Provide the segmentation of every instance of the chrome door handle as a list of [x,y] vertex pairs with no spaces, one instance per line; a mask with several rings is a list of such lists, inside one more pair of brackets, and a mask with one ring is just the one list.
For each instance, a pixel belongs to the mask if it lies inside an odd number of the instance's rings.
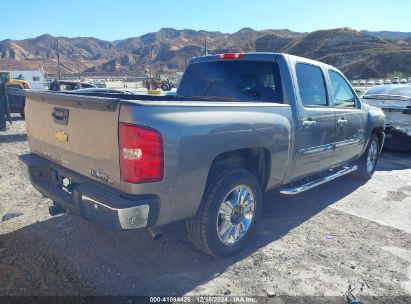
[[341,126],[343,126],[347,125],[348,121],[345,119],[340,119],[336,122]]
[[316,121],[312,120],[304,120],[302,123],[303,126],[308,128],[309,127],[314,126],[318,123]]

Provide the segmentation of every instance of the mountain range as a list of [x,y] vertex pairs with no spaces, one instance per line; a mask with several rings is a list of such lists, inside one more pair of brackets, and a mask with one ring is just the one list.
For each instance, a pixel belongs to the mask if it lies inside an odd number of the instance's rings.
[[202,55],[206,52],[210,54],[229,52],[283,52],[322,61],[339,68],[350,78],[371,78],[384,77],[388,72],[399,71],[411,76],[411,33],[381,31],[383,32],[358,31],[348,28],[342,28],[301,33],[283,29],[279,30],[271,29],[258,31],[251,28],[244,28],[232,34],[200,30],[164,28],[156,32],[148,33],[144,35],[116,41],[107,41],[91,37],[79,37],[75,38],[57,37],[47,34],[34,38],[19,40],[6,39],[0,42],[0,69],[18,70],[45,67],[48,73],[57,74],[57,40],[59,49],[61,66],[63,74],[75,74],[80,70],[83,74],[130,75],[143,75],[149,72],[171,72],[183,70],[186,63],[193,57]]

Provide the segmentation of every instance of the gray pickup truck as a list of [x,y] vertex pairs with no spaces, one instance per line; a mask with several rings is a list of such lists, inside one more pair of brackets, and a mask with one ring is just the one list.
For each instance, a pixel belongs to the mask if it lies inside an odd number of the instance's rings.
[[85,95],[27,92],[26,111],[27,132],[31,153],[19,156],[26,165],[31,182],[37,190],[54,202],[50,209],[51,214],[69,212],[119,229],[148,228],[156,237],[160,226],[185,219],[189,237],[196,247],[215,257],[229,256],[241,250],[251,237],[262,211],[262,192],[275,189],[286,195],[297,194],[335,178],[352,172],[365,179],[371,178],[384,141],[385,116],[381,110],[361,103],[346,79],[337,69],[322,63],[285,54],[261,53],[232,53],[194,58],[186,69],[176,96],[144,96],[113,94]]

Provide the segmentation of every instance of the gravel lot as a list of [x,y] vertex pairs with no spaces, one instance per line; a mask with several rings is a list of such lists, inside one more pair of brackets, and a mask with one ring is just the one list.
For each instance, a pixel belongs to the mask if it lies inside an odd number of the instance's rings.
[[[152,241],[144,230],[115,232],[69,214],[51,218],[48,214],[49,201],[32,188],[18,163],[17,155],[28,150],[23,121],[15,117],[15,121],[8,131],[0,133],[0,295],[225,295],[250,295],[267,297],[274,295],[343,296],[349,285],[356,288],[354,292],[366,296],[411,296],[411,155],[383,153],[373,180],[365,184],[350,176],[346,176],[300,195],[287,197],[272,193],[265,194],[265,216],[258,228],[257,239],[241,254],[229,259],[215,260],[194,249],[185,236],[184,222],[165,227],[161,241]],[[15,214],[14,218],[1,222],[1,217]]]

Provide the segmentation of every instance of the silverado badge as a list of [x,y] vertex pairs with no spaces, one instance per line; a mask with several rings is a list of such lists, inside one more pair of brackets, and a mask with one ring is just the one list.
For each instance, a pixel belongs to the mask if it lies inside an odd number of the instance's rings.
[[62,142],[67,142],[68,140],[68,135],[63,131],[58,131],[55,133],[55,137]]
[[102,181],[107,183],[111,184],[115,183],[113,181],[107,174],[103,173],[96,169],[90,168],[89,171],[90,175]]

